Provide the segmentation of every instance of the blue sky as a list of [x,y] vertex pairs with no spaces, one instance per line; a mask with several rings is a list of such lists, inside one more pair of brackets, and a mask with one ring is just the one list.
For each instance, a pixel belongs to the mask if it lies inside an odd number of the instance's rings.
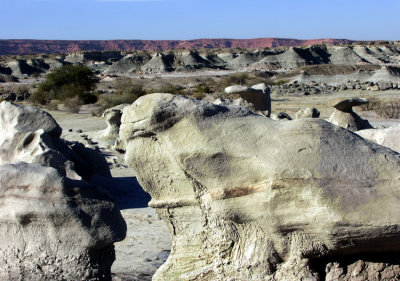
[[114,0],[0,0],[0,39],[75,39],[79,40],[114,39],[176,39],[180,40],[202,38],[248,38],[271,37],[306,39],[323,38],[342,38],[360,40],[400,40],[400,0],[249,0],[245,1],[233,0]]

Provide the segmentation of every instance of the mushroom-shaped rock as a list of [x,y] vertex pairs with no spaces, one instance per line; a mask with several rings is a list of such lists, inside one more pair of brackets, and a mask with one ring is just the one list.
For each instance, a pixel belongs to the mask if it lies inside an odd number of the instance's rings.
[[246,102],[240,102],[242,106],[244,106],[248,108],[252,111],[258,114],[264,115],[269,117],[271,113],[271,106],[270,89],[263,83],[252,86],[251,88],[239,85],[235,85],[225,88],[225,92],[228,96],[229,99],[235,100],[241,98]]
[[368,103],[368,100],[363,99],[359,98],[348,98],[350,99],[342,98],[339,98],[328,101],[328,105],[335,108],[334,112],[330,116],[328,121],[334,124],[342,127],[352,131],[356,131],[365,129],[369,129],[373,128],[368,121],[363,119],[357,114],[352,110],[352,107],[362,105]]
[[126,162],[135,170],[138,180],[152,198],[150,204],[168,225],[173,241],[171,254],[166,263],[154,275],[153,280],[294,280],[322,280],[321,272],[325,272],[332,261],[358,260],[367,254],[399,253],[400,248],[400,200],[398,195],[400,171],[400,156],[391,150],[368,141],[351,132],[320,119],[302,119],[284,122],[275,121],[260,115],[256,115],[240,107],[225,107],[180,96],[156,94],[143,96],[124,110],[119,136],[127,142]]
[[115,259],[115,255],[113,243],[124,239],[126,231],[126,225],[117,206],[106,196],[97,190],[95,186],[90,185],[82,181],[74,180],[62,176],[56,169],[38,164],[30,164],[22,162],[11,164],[0,165],[0,280],[111,280],[111,265]]
[[310,118],[319,118],[320,114],[319,110],[315,108],[306,107],[308,108],[303,108],[298,111],[295,115],[295,119]]
[[29,163],[39,163],[45,166],[56,168],[61,173],[71,178],[78,179],[84,178],[89,179],[94,172],[100,173],[105,176],[110,176],[110,172],[106,162],[102,157],[77,142],[68,142],[59,138],[63,130],[49,113],[33,107],[17,105],[9,102],[4,101],[0,103],[0,164],[22,161]]
[[337,98],[330,100],[328,103],[329,106],[334,107],[334,108],[343,112],[347,112],[349,113],[353,111],[352,108],[352,107],[361,105],[368,104],[368,100],[360,98],[347,98],[349,99],[343,98]]
[[399,153],[400,153],[400,123],[399,125],[395,125],[388,128],[382,129],[368,129],[355,132],[359,135],[364,138],[372,141],[381,145],[389,148]]

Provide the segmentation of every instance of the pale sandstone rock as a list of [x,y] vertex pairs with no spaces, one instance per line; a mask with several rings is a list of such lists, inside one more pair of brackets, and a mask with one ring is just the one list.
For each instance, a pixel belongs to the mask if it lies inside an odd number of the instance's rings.
[[86,149],[82,144],[75,142],[67,142],[60,139],[61,129],[54,119],[47,113],[33,107],[21,106],[6,102],[1,102],[0,108],[0,280],[111,280],[110,268],[115,258],[113,243],[124,239],[126,232],[126,225],[115,203],[94,186],[80,180],[89,180],[95,171],[106,176],[110,174],[108,167],[102,164],[102,158],[94,151]]
[[87,149],[81,144],[77,142],[69,142],[59,139],[62,131],[61,128],[49,113],[30,106],[23,106],[4,101],[0,103],[0,165],[6,163],[23,161],[29,163],[39,163],[45,166],[56,168],[60,172],[70,178],[79,179],[83,178],[89,179],[94,172],[107,176],[111,175],[105,160],[91,150]]
[[109,144],[114,148],[119,149],[123,149],[123,145],[121,143],[119,139],[119,130],[121,122],[121,118],[123,109],[124,108],[130,104],[122,104],[111,108],[106,109],[102,115],[102,116],[105,120],[107,124],[107,127],[103,132],[102,138]]
[[352,110],[352,107],[362,105],[368,103],[368,100],[363,99],[359,98],[352,98],[348,99],[344,98],[339,98],[328,101],[328,105],[335,108],[334,112],[330,116],[328,121],[334,124],[342,127],[352,131],[356,131],[373,128],[368,121],[363,119],[357,114]]
[[370,140],[383,146],[388,147],[393,150],[399,153],[400,153],[400,123],[399,125],[395,125],[385,129],[371,129],[363,130],[356,132],[357,134],[366,139]]
[[310,118],[317,118],[320,116],[320,112],[316,108],[312,108],[306,107],[308,108],[303,108],[296,112],[295,119]]
[[[237,85],[230,86],[225,88],[225,92],[228,96],[229,99],[234,100],[239,100],[235,103],[248,108],[255,113],[263,115],[269,117],[271,114],[271,106],[270,89],[263,83],[252,86],[251,88],[245,86]],[[226,105],[230,103],[225,102]]]
[[72,180],[61,175],[56,169],[36,164],[19,163],[0,165],[0,280],[111,280],[111,265],[115,259],[115,255],[113,243],[124,239],[126,231],[126,226],[118,208],[109,198],[101,193],[93,186],[82,181]]
[[286,280],[323,280],[319,272],[324,272],[331,256],[340,257],[346,255],[356,257],[362,253],[372,253],[399,250],[400,203],[398,195],[400,170],[400,156],[391,150],[365,140],[350,132],[320,119],[302,119],[293,121],[279,122],[254,114],[241,107],[224,107],[183,97],[164,94],[143,96],[124,110],[119,136],[128,143],[126,160],[135,171],[142,186],[152,197],[150,204],[168,225],[173,241],[170,257],[154,276],[152,280]]

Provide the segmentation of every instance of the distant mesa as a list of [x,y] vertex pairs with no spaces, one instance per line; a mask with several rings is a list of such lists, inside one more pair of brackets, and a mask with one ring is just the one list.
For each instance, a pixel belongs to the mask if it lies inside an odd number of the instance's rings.
[[37,53],[64,53],[77,52],[83,50],[99,51],[110,50],[158,50],[208,48],[253,48],[253,49],[270,47],[268,48],[298,46],[304,46],[318,44],[331,44],[335,45],[342,44],[350,44],[356,41],[344,39],[320,39],[306,40],[275,38],[258,38],[254,39],[205,39],[183,40],[43,40],[21,39],[0,40],[0,55],[13,55]]

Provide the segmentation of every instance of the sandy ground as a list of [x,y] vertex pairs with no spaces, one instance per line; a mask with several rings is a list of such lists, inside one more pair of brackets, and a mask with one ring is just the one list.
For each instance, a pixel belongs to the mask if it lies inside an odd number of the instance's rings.
[[94,176],[93,181],[97,184],[103,186],[109,191],[110,195],[118,201],[122,214],[127,224],[128,230],[126,240],[115,244],[116,254],[116,260],[111,268],[114,275],[113,280],[137,280],[143,281],[150,280],[155,271],[165,262],[169,255],[171,240],[167,227],[158,217],[154,210],[147,205],[151,197],[142,190],[136,179],[133,171],[124,163],[124,155],[107,148],[107,144],[101,140],[102,130],[106,129],[106,123],[101,117],[94,117],[89,114],[74,114],[58,111],[49,111],[63,129],[62,138],[71,141],[78,141],[83,143],[87,146],[98,150],[105,158],[110,168],[112,178],[99,176]]
[[[124,163],[124,155],[107,148],[108,145],[101,140],[102,130],[106,129],[106,123],[102,118],[92,116],[88,114],[74,114],[58,111],[49,111],[63,129],[63,138],[72,141],[78,141],[100,152],[108,163],[113,178],[98,176],[93,178],[94,182],[105,187],[118,202],[128,226],[128,232],[125,240],[115,244],[116,252],[116,260],[112,268],[115,280],[138,280],[143,281],[150,280],[155,271],[164,263],[169,254],[171,241],[167,227],[158,217],[154,210],[148,207],[149,195],[143,191],[137,181],[133,171]],[[272,111],[276,113],[284,110],[293,117],[298,110],[305,107],[317,107],[321,112],[321,118],[327,119],[334,109],[326,105],[329,99],[340,97],[366,97],[371,96],[371,92],[366,93],[346,91],[332,95],[296,96],[272,97]],[[374,112],[357,111],[361,116],[368,119],[373,126],[380,128],[400,123],[399,119],[394,120],[382,119],[377,118]],[[400,91],[388,91],[373,94],[385,97],[396,97],[400,96]]]

